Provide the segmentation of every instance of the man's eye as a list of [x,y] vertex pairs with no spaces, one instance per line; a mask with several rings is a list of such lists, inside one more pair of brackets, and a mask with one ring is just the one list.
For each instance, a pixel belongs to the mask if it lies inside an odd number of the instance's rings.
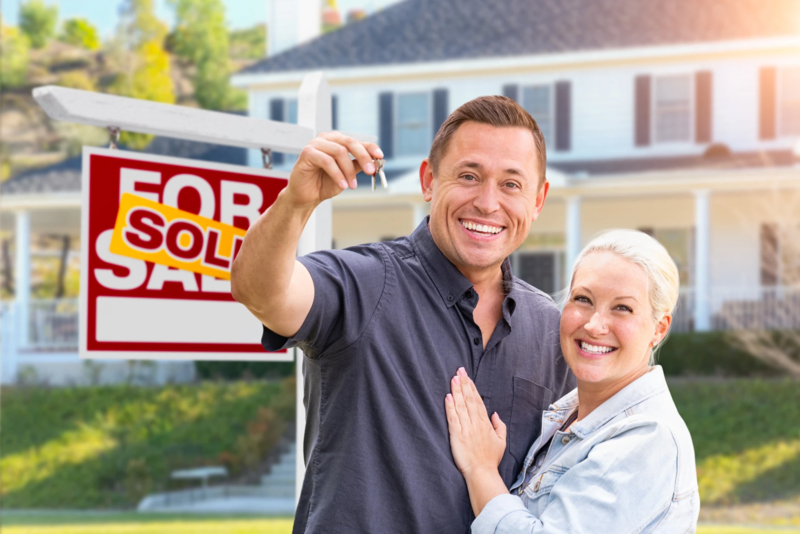
[[514,182],[509,182],[505,184],[506,187],[510,189],[518,189],[520,188],[519,184],[518,184]]
[[478,179],[473,175],[469,174],[468,174],[467,175],[463,175],[462,178],[468,181],[474,181]]

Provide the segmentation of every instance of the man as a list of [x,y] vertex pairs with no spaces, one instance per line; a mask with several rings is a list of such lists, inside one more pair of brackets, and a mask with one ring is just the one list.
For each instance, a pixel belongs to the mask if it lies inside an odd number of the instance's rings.
[[496,411],[508,427],[508,447],[499,469],[507,485],[514,481],[527,451],[540,430],[541,411],[575,384],[559,351],[559,313],[551,298],[512,276],[507,258],[527,237],[531,222],[538,217],[547,195],[544,139],[533,118],[511,99],[497,96],[476,99],[461,106],[444,122],[419,170],[424,199],[431,203],[431,215],[409,236],[392,241],[294,257],[303,226],[318,203],[356,186],[356,172],[374,173],[373,159],[384,156],[377,145],[359,142],[336,132],[321,134],[303,150],[283,191],[271,208],[250,228],[231,272],[233,293],[265,325],[262,343],[268,351],[296,345],[305,353],[307,428],[305,451],[307,470],[294,524],[295,533],[464,533],[473,519],[467,489],[450,453],[444,403],[451,378],[461,366],[473,377],[490,414]]

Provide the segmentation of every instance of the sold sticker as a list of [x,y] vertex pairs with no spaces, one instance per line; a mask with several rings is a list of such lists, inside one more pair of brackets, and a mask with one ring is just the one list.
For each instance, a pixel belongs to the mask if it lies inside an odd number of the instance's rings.
[[122,195],[110,246],[112,253],[219,278],[230,280],[231,265],[242,244],[246,231],[230,225],[126,192]]

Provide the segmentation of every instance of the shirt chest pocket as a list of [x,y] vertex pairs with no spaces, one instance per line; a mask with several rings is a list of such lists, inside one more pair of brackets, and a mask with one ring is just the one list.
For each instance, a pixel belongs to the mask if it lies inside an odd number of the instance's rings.
[[541,432],[541,423],[542,411],[548,408],[554,398],[553,393],[548,389],[522,377],[514,376],[513,381],[513,393],[511,417],[509,428],[509,452],[520,465],[523,461],[530,447]]
[[566,469],[558,466],[553,466],[532,479],[524,491],[524,497],[527,501],[526,506],[533,511],[538,511],[537,515],[541,515],[550,500],[550,494],[554,486],[566,471]]

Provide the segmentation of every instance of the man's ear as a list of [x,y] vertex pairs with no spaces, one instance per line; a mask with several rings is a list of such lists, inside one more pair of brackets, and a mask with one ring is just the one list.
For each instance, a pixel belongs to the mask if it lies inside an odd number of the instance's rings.
[[537,193],[535,203],[532,220],[535,221],[538,217],[542,210],[544,206],[547,195],[549,191],[549,187],[550,185],[549,181],[545,179],[544,183],[542,184]]
[[430,202],[433,194],[433,171],[429,161],[426,157],[422,162],[419,169],[420,182],[423,195],[426,202]]

